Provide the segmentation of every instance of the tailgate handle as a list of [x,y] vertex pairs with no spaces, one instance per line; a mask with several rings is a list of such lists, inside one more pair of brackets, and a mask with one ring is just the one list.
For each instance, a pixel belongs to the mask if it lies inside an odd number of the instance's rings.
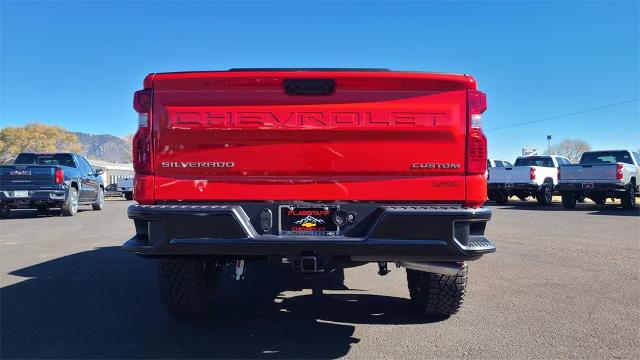
[[330,95],[334,93],[336,88],[335,81],[334,79],[284,79],[284,90],[289,95]]

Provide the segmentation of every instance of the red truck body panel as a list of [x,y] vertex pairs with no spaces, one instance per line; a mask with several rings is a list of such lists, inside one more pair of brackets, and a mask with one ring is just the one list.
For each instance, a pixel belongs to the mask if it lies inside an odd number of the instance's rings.
[[[167,201],[248,201],[291,200],[322,201],[397,201],[463,203],[469,206],[480,206],[486,197],[486,181],[483,175],[466,175],[468,123],[467,91],[476,87],[474,79],[465,75],[394,72],[330,71],[243,71],[152,74],[145,81],[145,87],[153,90],[150,127],[152,143],[151,174],[136,176],[136,199],[143,204]],[[335,79],[335,91],[326,95],[289,95],[283,89],[284,79]]]

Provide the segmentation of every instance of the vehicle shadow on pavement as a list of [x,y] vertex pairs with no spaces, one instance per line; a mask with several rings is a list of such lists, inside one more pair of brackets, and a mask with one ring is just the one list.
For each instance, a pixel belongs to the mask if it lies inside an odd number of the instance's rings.
[[54,216],[60,216],[60,213],[58,211],[54,211],[48,212],[44,214],[38,214],[36,210],[24,210],[12,210],[8,218],[3,218],[2,221],[30,218],[46,218]]
[[[8,218],[1,219],[3,221],[10,220],[14,219],[39,218],[62,217],[60,210],[50,210],[45,213],[40,214],[34,209],[20,209],[16,210],[12,210]],[[78,213],[89,211],[94,211],[89,208],[87,209],[82,208],[78,209]]]
[[[63,257],[12,272],[14,276],[25,277],[23,281],[0,289],[1,358],[298,358],[336,358],[344,355],[360,340],[353,337],[356,324],[409,324],[434,322],[438,319],[421,318],[413,313],[408,299],[366,294],[362,291],[351,290],[346,294],[311,295],[307,290],[304,295],[284,292],[302,288],[301,279],[286,268],[264,264],[250,264],[245,281],[235,282],[228,273],[223,279],[221,295],[211,318],[194,321],[176,320],[170,317],[160,301],[157,286],[157,260],[141,259],[116,247],[106,247]],[[346,289],[341,284],[329,288]]]

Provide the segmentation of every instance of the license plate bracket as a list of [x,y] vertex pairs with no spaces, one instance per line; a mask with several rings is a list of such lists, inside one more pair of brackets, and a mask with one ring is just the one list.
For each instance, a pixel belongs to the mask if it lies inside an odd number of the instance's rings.
[[278,219],[279,225],[279,234],[291,236],[338,236],[340,233],[340,228],[333,220],[335,213],[339,210],[339,206],[311,206],[283,205],[279,207],[279,215]]
[[583,183],[583,189],[592,189],[594,188],[594,184],[592,183]]

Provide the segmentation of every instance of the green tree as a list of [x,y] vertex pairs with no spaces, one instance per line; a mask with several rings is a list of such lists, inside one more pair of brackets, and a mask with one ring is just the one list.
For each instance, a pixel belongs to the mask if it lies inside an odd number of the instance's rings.
[[19,153],[24,152],[81,152],[81,146],[76,135],[69,132],[59,126],[53,126],[36,123],[30,123],[22,127],[8,127],[0,129],[0,163],[7,163],[12,162]]

